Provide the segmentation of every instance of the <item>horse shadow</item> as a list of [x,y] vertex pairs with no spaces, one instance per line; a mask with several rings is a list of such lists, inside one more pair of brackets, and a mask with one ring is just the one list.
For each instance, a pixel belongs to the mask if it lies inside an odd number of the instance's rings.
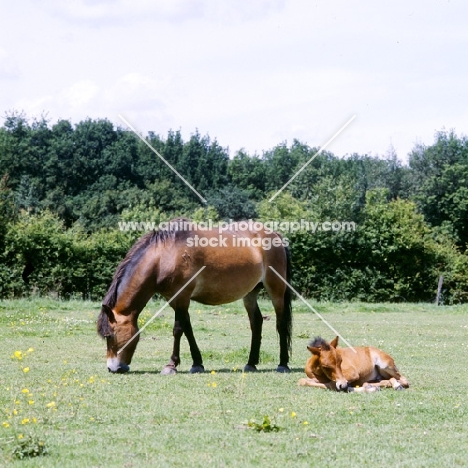
[[[206,370],[202,375],[209,375],[212,370],[213,370],[218,374],[242,374],[242,368],[235,371],[229,368],[223,368],[219,369]],[[159,375],[161,372],[161,370],[156,369],[154,370],[137,370],[131,371],[122,375],[130,376],[133,375],[143,375],[147,374],[154,375]],[[260,369],[254,372],[247,372],[250,374],[259,374],[272,373],[276,375],[278,374],[275,367],[270,369]],[[304,373],[304,368],[291,368],[289,374],[300,373]],[[190,375],[190,370],[178,370],[176,375]]]

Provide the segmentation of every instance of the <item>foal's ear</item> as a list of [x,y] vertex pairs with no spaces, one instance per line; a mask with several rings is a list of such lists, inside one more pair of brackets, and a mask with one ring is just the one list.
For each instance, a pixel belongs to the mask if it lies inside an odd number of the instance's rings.
[[316,347],[308,346],[308,350],[313,354],[316,355],[320,355],[321,351],[321,347]]
[[330,346],[334,347],[335,349],[338,345],[339,338],[337,335],[334,340],[330,342]]

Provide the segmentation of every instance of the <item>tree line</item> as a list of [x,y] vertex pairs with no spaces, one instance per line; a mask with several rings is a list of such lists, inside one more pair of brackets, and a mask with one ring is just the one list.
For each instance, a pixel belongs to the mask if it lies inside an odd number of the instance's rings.
[[122,232],[118,230],[118,221],[162,221],[181,216],[197,219],[231,220],[252,219],[267,221],[353,221],[357,231],[299,231],[282,234],[290,239],[297,288],[307,296],[318,299],[384,301],[409,301],[432,300],[439,276],[444,275],[443,301],[447,303],[465,302],[468,295],[468,140],[449,131],[438,132],[432,145],[415,145],[405,166],[391,150],[383,157],[353,154],[341,159],[330,152],[320,153],[272,203],[267,200],[319,151],[296,140],[291,145],[281,143],[259,155],[240,150],[233,156],[215,140],[195,132],[186,142],[179,131],[169,131],[165,137],[149,132],[146,139],[208,202],[204,205],[192,190],[134,134],[103,119],[82,121],[74,125],[66,119],[52,125],[44,118],[30,120],[20,112],[6,115],[0,134],[0,297],[14,297],[37,293],[100,299],[105,292],[116,266],[140,232]]

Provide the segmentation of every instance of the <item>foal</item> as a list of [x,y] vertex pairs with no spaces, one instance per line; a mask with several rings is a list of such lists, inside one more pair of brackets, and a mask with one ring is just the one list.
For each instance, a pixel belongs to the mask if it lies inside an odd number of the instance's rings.
[[395,390],[402,390],[409,387],[407,379],[400,374],[391,356],[377,348],[369,347],[343,348],[338,348],[338,335],[330,344],[321,337],[316,337],[310,344],[308,348],[312,355],[308,360],[305,367],[305,372],[308,378],[301,378],[298,383],[302,386],[308,386],[339,391],[370,392],[380,390],[380,387],[391,387]]

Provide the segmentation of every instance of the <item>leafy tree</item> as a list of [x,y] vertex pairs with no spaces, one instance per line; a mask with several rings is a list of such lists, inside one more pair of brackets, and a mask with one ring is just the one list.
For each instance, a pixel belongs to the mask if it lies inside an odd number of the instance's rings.
[[2,176],[0,179],[0,245],[4,245],[3,244],[4,237],[7,231],[7,225],[10,223],[15,221],[17,217],[17,207],[15,202],[15,198],[13,190],[9,187],[9,179],[7,175]]
[[468,141],[467,137],[457,138],[454,132],[438,132],[434,145],[427,147],[419,144],[410,155],[409,163],[413,173],[415,188],[415,200],[428,222],[435,226],[441,226],[448,225],[452,227],[456,235],[460,246],[468,245]]
[[214,207],[220,218],[225,221],[233,220],[236,221],[256,218],[257,215],[255,205],[249,198],[248,192],[231,185],[216,191],[212,191],[207,197],[208,203]]
[[228,175],[231,183],[239,188],[248,192],[250,199],[259,200],[265,195],[267,176],[264,161],[257,156],[250,156],[242,150],[240,150],[229,163],[228,170]]
[[[283,187],[290,179],[295,172],[300,158],[300,152],[295,148],[289,149],[285,143],[282,143],[271,150],[264,153],[263,158],[266,169],[266,190],[268,191],[275,192]],[[295,144],[300,145],[296,141]]]

